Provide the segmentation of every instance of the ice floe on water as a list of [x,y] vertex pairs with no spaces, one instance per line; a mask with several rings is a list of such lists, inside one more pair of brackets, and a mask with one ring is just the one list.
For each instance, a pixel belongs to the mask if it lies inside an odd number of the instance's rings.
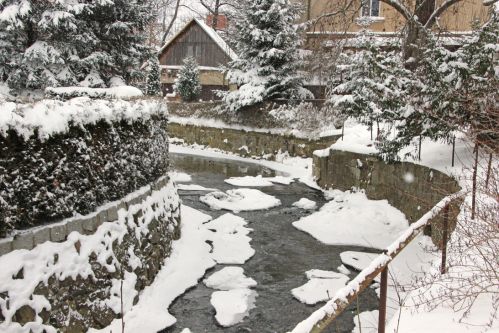
[[361,271],[369,265],[379,254],[374,253],[370,253],[353,251],[345,251],[340,254],[341,261],[346,265],[351,267],[357,270]]
[[173,172],[169,172],[169,177],[174,181],[178,183],[181,182],[188,182],[192,181],[192,177],[189,174],[181,172],[175,171],[171,171]]
[[306,276],[310,280],[305,284],[292,290],[293,296],[301,302],[306,304],[313,305],[319,302],[326,301],[335,295],[338,290],[345,286],[349,279],[347,275],[335,272],[314,269],[306,272]]
[[242,321],[245,317],[249,315],[249,311],[254,308],[257,295],[256,291],[245,288],[243,289],[236,289],[224,291],[217,291],[212,294],[210,301],[216,311],[215,318],[220,325],[226,327],[232,326]]
[[206,286],[213,289],[222,290],[228,290],[246,288],[255,287],[258,283],[253,279],[245,276],[243,268],[239,267],[226,267],[214,273],[203,281]]
[[206,204],[211,208],[217,210],[223,209],[232,211],[236,213],[243,211],[250,211],[267,209],[281,205],[281,201],[275,197],[264,193],[256,189],[241,188],[239,189],[228,190],[227,192],[212,192],[200,197],[200,201]]
[[260,175],[256,176],[250,176],[236,177],[232,177],[228,179],[225,179],[225,182],[232,185],[236,186],[245,187],[263,187],[272,186],[273,184],[271,181],[266,178],[264,178]]
[[229,213],[228,213],[204,225],[208,230],[212,231],[208,238],[211,242],[213,247],[212,252],[212,257],[218,264],[243,264],[255,254],[255,250],[250,245],[251,239],[248,235],[252,230],[246,227],[247,222],[242,218]]
[[301,198],[300,200],[292,204],[293,206],[306,210],[312,210],[316,209],[317,205],[315,201],[310,200],[306,198]]
[[294,180],[290,177],[279,176],[273,177],[263,177],[260,175],[256,176],[232,177],[225,180],[225,182],[234,186],[245,187],[264,187],[273,186],[275,182],[278,184],[287,185],[291,184]]
[[189,191],[205,191],[209,192],[214,191],[218,191],[218,189],[211,188],[207,188],[200,185],[192,184],[178,184],[177,186],[178,190]]
[[318,211],[293,223],[297,229],[307,232],[320,241],[329,245],[355,245],[381,249],[387,246],[397,238],[399,234],[408,228],[408,222],[403,213],[389,204],[386,200],[369,200],[363,192],[344,192],[336,190],[332,192],[333,200],[327,203]]

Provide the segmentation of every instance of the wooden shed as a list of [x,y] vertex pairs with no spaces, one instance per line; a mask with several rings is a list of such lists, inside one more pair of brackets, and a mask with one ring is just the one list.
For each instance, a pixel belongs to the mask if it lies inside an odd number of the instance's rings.
[[217,90],[227,90],[232,88],[220,69],[221,66],[227,65],[228,62],[237,58],[236,54],[220,36],[217,32],[200,20],[196,19],[192,19],[168,42],[163,46],[159,52],[159,58],[161,69],[161,78],[163,93],[165,95],[173,93],[173,82],[186,57],[193,57],[197,60],[200,71],[200,79],[202,87],[200,100],[215,100],[219,99],[214,92]]

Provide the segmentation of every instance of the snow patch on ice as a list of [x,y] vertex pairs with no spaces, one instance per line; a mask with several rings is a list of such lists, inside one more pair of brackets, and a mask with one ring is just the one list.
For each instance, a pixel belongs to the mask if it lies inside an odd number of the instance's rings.
[[292,290],[293,296],[301,302],[309,305],[313,305],[319,302],[328,300],[335,295],[338,290],[345,286],[349,279],[345,274],[334,272],[314,269],[306,272],[306,275],[309,280],[306,284]]
[[228,213],[204,225],[204,227],[210,231],[208,238],[212,242],[213,248],[211,256],[218,264],[243,264],[255,254],[255,250],[250,245],[251,239],[248,235],[252,230],[245,227],[247,223],[243,218]]
[[247,187],[264,187],[271,186],[274,184],[273,183],[260,175],[256,176],[233,177],[225,180],[225,182],[229,184],[234,186]]
[[212,188],[208,188],[195,184],[178,184],[177,186],[178,190],[189,191],[219,191],[216,189]]
[[313,201],[306,198],[301,198],[300,200],[292,204],[293,206],[306,210],[313,210],[317,208],[317,206],[316,202]]
[[387,200],[369,200],[363,192],[345,192],[334,190],[334,200],[327,203],[318,211],[293,223],[296,228],[310,234],[315,238],[324,243],[330,245],[355,245],[381,249],[389,245],[401,233],[407,229],[408,223],[403,213],[388,204]]
[[222,192],[213,192],[201,197],[200,196],[200,201],[206,204],[211,208],[215,210],[219,210],[223,209],[232,211],[236,213],[243,211],[250,211],[267,209],[281,205],[281,201],[273,196],[264,193],[255,189],[248,189],[245,188],[241,189],[228,190],[226,193]]
[[255,287],[258,283],[253,279],[245,276],[243,268],[239,267],[224,267],[224,268],[214,273],[208,278],[203,281],[206,286],[213,289],[224,290],[241,289]]
[[192,177],[186,173],[181,172],[177,171],[171,171],[173,172],[169,172],[170,179],[171,179],[175,182],[190,182],[192,181]]
[[212,294],[210,301],[216,311],[215,318],[220,325],[224,327],[229,327],[243,321],[246,316],[249,315],[249,311],[255,307],[255,302],[257,295],[255,291],[248,289],[233,289],[235,290],[221,291],[217,291]]

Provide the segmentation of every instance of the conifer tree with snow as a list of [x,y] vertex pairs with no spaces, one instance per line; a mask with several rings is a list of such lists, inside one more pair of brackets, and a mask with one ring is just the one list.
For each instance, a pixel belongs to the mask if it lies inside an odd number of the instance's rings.
[[98,87],[107,85],[111,77],[122,76],[128,84],[141,77],[139,66],[151,54],[145,43],[145,30],[149,21],[153,18],[149,0],[121,0],[87,1],[60,0],[54,1],[23,0],[2,0],[0,4],[0,35],[5,46],[0,48],[0,79],[7,82],[12,89],[40,89],[50,86],[68,86],[78,84],[84,86]]
[[157,96],[161,95],[160,66],[158,57],[155,55],[149,59],[148,63],[148,67],[146,87],[146,94],[150,96]]
[[180,69],[174,83],[173,87],[175,92],[181,96],[182,100],[187,102],[196,100],[201,92],[201,88],[199,74],[199,70],[198,65],[194,57],[188,57],[183,60],[183,65]]
[[238,90],[224,94],[223,99],[231,111],[235,111],[247,106],[253,105],[268,100],[280,98],[291,99],[300,99],[311,97],[311,93],[303,88],[303,78],[297,73],[300,62],[299,50],[300,38],[295,23],[299,13],[298,7],[287,0],[253,0],[244,4],[240,16],[234,23],[234,31],[232,43],[235,47],[239,57],[230,63],[227,73],[229,81],[239,86]]
[[332,87],[329,92],[329,102],[344,116],[351,117],[372,128],[374,124],[381,122],[390,122],[395,120],[403,109],[407,107],[407,97],[414,82],[410,79],[411,75],[409,71],[405,69],[401,52],[394,44],[391,50],[383,50],[376,44],[375,37],[366,31],[362,31],[355,42],[359,51],[352,54],[343,54],[340,58],[343,81]]

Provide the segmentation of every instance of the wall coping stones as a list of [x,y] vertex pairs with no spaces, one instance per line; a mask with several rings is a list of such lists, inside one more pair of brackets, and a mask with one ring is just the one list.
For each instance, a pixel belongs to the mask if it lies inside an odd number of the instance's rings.
[[65,241],[70,233],[75,231],[80,233],[89,235],[95,232],[99,226],[105,222],[112,222],[118,220],[118,211],[122,209],[128,209],[131,205],[139,204],[144,201],[151,195],[153,191],[158,191],[167,186],[169,180],[169,176],[162,176],[152,184],[145,186],[134,192],[129,194],[122,199],[108,203],[98,208],[95,212],[82,216],[75,216],[56,223],[35,227],[30,229],[17,231],[17,233],[10,237],[0,239],[0,256],[7,254],[15,250],[25,249],[30,250],[38,245],[48,241],[57,242],[61,242]]

